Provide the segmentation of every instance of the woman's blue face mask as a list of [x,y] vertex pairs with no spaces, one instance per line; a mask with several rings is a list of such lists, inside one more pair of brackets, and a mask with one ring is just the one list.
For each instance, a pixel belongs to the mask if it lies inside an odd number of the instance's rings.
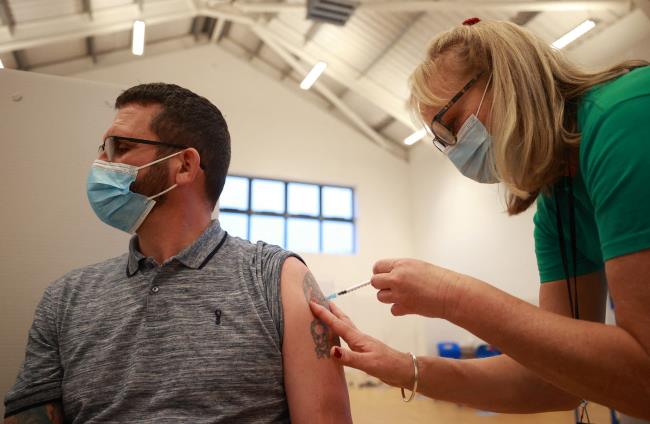
[[495,168],[494,159],[492,153],[492,142],[491,137],[486,128],[481,122],[476,115],[472,114],[465,122],[458,133],[458,140],[456,145],[450,147],[446,152],[447,156],[460,172],[465,176],[475,181],[482,183],[496,183],[499,181],[495,174]]
[[492,152],[492,139],[487,129],[479,119],[478,115],[490,82],[492,76],[490,76],[476,113],[471,115],[463,124],[457,135],[457,142],[453,146],[449,146],[444,153],[464,176],[481,183],[496,183],[499,181],[495,174],[495,169],[494,158]]

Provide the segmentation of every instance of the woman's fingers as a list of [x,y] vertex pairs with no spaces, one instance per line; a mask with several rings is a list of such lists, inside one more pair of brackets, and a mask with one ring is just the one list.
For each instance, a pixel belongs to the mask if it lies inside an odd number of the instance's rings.
[[355,352],[351,350],[339,346],[335,346],[331,348],[330,357],[340,364],[346,366],[362,370],[367,372],[365,367],[368,361],[364,359],[364,354]]
[[[330,358],[341,365],[358,369],[376,377],[389,384],[396,385],[401,381],[398,377],[400,373],[395,371],[394,364],[399,361],[399,353],[377,340],[357,330],[349,319],[338,306],[332,303],[329,304],[331,311],[312,300],[309,304],[315,316],[321,320],[343,339],[348,343],[349,349],[338,346],[333,346],[330,351]],[[410,356],[407,361],[410,365]]]
[[371,277],[371,285],[375,288],[380,290],[385,289],[391,288],[391,286],[395,284],[390,274],[376,274]]
[[[369,338],[364,342],[363,348],[355,351],[353,345],[349,349],[338,346],[332,347],[330,351],[330,357],[336,362],[341,365],[358,369],[378,378],[388,384],[404,388],[403,381],[409,381],[405,385],[410,385],[412,381],[412,360],[410,355],[397,352],[375,339]],[[407,376],[404,378],[404,371],[405,367]]]
[[[330,310],[315,302],[311,301],[309,305],[313,314],[331,328],[334,332],[336,334],[343,338],[349,344],[351,339],[360,334],[358,330],[352,324],[347,322],[333,314]],[[339,309],[338,312],[344,316],[349,322],[349,318],[345,317]]]
[[399,259],[384,259],[376,262],[373,267],[373,274],[378,274],[387,273],[391,272],[394,267],[395,263]]
[[398,304],[394,304],[393,306],[392,304],[391,311],[392,315],[397,316],[402,316],[407,314],[409,312],[408,311]]
[[392,291],[389,289],[382,289],[384,290],[380,290],[377,294],[377,298],[380,302],[385,303],[394,303],[394,297]]

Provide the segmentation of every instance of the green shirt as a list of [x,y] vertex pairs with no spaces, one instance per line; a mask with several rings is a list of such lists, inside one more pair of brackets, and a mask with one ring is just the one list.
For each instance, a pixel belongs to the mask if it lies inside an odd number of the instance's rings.
[[[650,248],[650,65],[632,71],[614,80],[595,87],[584,96],[578,108],[578,123],[581,134],[579,153],[579,170],[573,180],[576,225],[577,265],[577,274],[581,275],[603,269],[605,262],[613,258]],[[535,215],[535,247],[541,283],[565,279],[557,232],[555,199],[553,195],[540,195],[537,201],[537,211]],[[560,204],[563,232],[570,270],[573,262],[569,234],[568,191],[561,180],[553,189],[560,190]]]

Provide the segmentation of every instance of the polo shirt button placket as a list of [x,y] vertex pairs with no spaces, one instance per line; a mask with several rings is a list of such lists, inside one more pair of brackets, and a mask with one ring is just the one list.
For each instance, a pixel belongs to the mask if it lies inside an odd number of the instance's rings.
[[151,281],[150,294],[153,295],[157,294],[160,290],[159,284],[155,281],[161,279],[161,275],[165,273],[165,271],[163,267],[159,267],[155,272]]
[[159,294],[160,290],[160,269],[152,269],[153,273],[150,278],[150,284],[148,293],[147,308],[147,316],[146,320],[150,323],[155,323],[158,319],[158,314],[160,305],[158,304],[160,300],[157,295]]

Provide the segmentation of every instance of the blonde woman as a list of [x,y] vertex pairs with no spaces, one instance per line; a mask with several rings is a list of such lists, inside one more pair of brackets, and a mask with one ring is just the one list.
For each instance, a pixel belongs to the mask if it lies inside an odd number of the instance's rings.
[[[390,384],[432,397],[494,411],[521,413],[574,409],[586,398],[635,417],[650,419],[650,67],[645,61],[630,61],[596,73],[584,72],[564,59],[561,54],[523,28],[507,22],[480,21],[475,18],[436,37],[429,46],[426,57],[410,77],[411,105],[431,132],[434,146],[450,159],[463,175],[482,183],[503,182],[508,189],[507,208],[511,216],[537,204],[534,235],[541,282],[538,308],[472,277],[414,259],[382,260],[374,265],[372,282],[380,302],[391,304],[393,315],[417,314],[428,317],[443,318],[466,329],[499,348],[505,354],[487,359],[460,361],[401,353],[360,332],[343,312],[332,304],[332,313],[314,303],[311,310],[345,340],[351,349],[332,347],[332,357],[341,364],[362,370]],[[615,303],[617,325],[603,325],[607,289]]]

